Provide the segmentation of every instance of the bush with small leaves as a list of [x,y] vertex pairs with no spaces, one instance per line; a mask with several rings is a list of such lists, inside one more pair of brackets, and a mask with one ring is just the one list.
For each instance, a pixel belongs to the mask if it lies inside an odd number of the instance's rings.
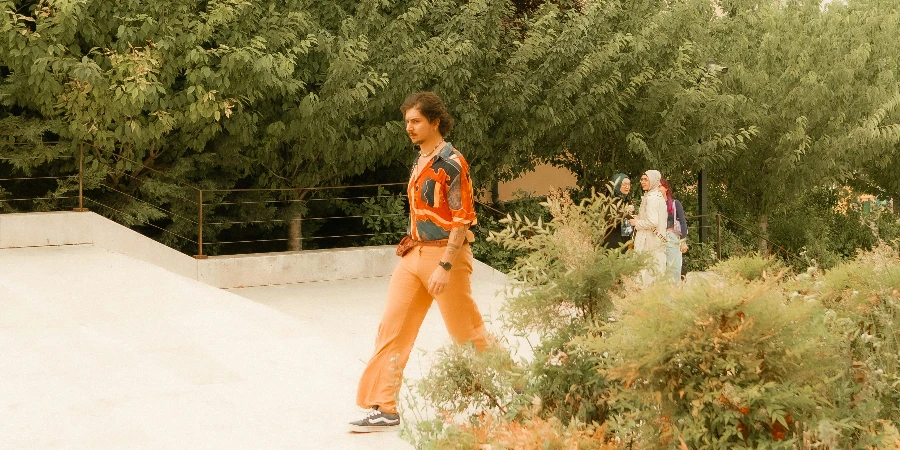
[[593,351],[609,355],[600,366],[601,371],[614,385],[607,395],[610,408],[609,426],[611,431],[643,448],[669,447],[682,438],[691,449],[754,448],[791,448],[797,441],[795,426],[815,419],[820,408],[827,406],[828,399],[824,394],[829,378],[839,374],[839,338],[825,332],[823,307],[805,302],[786,302],[777,276],[748,283],[736,278],[716,278],[699,280],[681,289],[660,284],[646,291],[631,294],[617,301],[616,320],[599,329],[603,337],[583,337],[580,343]]
[[780,272],[785,270],[785,266],[780,260],[773,257],[761,257],[757,255],[735,257],[716,263],[710,270],[713,272],[728,276],[734,276],[747,281],[753,281],[769,277],[780,276]]

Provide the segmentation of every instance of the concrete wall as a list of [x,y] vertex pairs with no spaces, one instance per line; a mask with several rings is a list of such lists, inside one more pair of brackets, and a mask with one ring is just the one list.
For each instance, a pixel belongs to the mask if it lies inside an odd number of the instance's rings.
[[0,249],[11,248],[77,245],[92,245],[162,267],[171,272],[197,280],[197,260],[146,237],[130,229],[92,212],[45,212],[38,213],[0,214]]
[[223,288],[232,288],[320,281],[390,276],[398,260],[392,246],[378,246],[328,250],[314,250],[295,252],[284,252],[211,257],[205,260],[198,260],[198,280],[211,285]]
[[513,180],[499,184],[498,188],[499,200],[504,201],[515,199],[514,193],[519,190],[530,192],[532,196],[545,196],[553,189],[572,187],[577,187],[577,177],[567,169],[553,166],[548,164],[541,164],[536,167],[534,171],[528,172]]
[[[76,245],[92,245],[161,267],[171,272],[221,288],[229,288],[389,276],[398,261],[392,246],[362,247],[344,249],[219,256],[197,259],[170,248],[93,212],[48,212],[46,213],[0,214],[0,249],[12,248]],[[506,276],[477,261],[474,276],[480,279],[495,281],[504,280]]]
[[89,244],[93,243],[93,232],[90,222],[96,214],[82,214],[71,212],[49,212],[45,213],[9,214],[0,214],[0,248],[13,248]]

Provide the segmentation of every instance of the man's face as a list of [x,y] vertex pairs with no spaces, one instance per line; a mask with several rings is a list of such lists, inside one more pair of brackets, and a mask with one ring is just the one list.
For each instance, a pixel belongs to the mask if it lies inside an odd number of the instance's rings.
[[644,191],[649,191],[650,188],[650,184],[649,179],[646,175],[642,175],[640,181],[641,186]]
[[631,182],[630,179],[626,178],[621,182],[619,190],[624,195],[626,195],[630,193],[631,186]]
[[438,133],[439,120],[435,120],[433,123],[428,121],[426,117],[418,109],[414,107],[407,110],[405,114],[406,131],[413,144],[420,145],[436,135]]

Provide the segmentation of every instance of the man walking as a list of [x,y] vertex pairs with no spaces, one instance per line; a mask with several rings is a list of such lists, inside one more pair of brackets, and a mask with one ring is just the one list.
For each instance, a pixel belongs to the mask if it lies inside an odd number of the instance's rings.
[[459,151],[443,139],[453,128],[453,120],[439,97],[431,92],[421,92],[410,95],[401,106],[409,138],[418,148],[419,155],[413,165],[407,190],[410,206],[410,221],[407,235],[397,249],[402,258],[392,274],[384,313],[378,329],[374,354],[364,370],[357,390],[357,406],[370,409],[363,419],[350,423],[350,432],[367,432],[396,430],[401,421],[397,411],[397,401],[403,372],[423,320],[433,300],[437,302],[448,332],[457,343],[472,343],[479,351],[488,346],[488,336],[480,313],[472,297],[470,280],[473,258],[469,243],[472,239],[469,226],[476,224],[472,184],[467,163]]

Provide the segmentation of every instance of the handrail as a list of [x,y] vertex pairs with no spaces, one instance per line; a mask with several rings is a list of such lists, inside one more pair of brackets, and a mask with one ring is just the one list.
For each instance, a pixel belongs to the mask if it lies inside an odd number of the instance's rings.
[[509,214],[507,213],[499,210],[490,206],[483,202],[477,200],[473,201],[477,204],[502,217],[505,217]]
[[[314,202],[315,201],[352,200],[375,198],[386,198],[390,196],[379,196],[348,197],[339,197],[323,199],[309,199],[297,200],[293,199],[281,200],[247,201],[231,202],[205,203],[206,206],[242,205],[259,204],[284,203]],[[211,192],[208,190],[203,190],[206,192]],[[346,187],[352,187],[351,185]]]
[[[353,237],[361,237],[380,236],[393,235],[400,236],[405,234],[405,231],[401,232],[383,233],[371,233],[348,235],[324,236],[301,237],[300,240],[312,240],[327,239]],[[276,242],[286,242],[291,239],[285,238],[278,238],[276,239],[253,240],[231,241],[223,241],[203,244],[206,245],[224,245],[228,244],[251,243]]]
[[178,217],[194,224],[197,224],[197,222],[191,219],[178,214],[160,207],[122,191],[102,183],[99,185],[108,189],[113,192],[120,194],[138,202],[145,204],[160,211],[164,212],[174,217]]
[[[75,159],[75,174],[59,176],[8,176],[0,179],[0,183],[10,183],[14,186],[29,182],[75,181],[77,188],[75,195],[9,195],[10,198],[0,198],[0,205],[23,202],[64,200],[75,204],[74,211],[87,211],[86,202],[110,215],[119,216],[127,220],[134,220],[134,216],[112,199],[120,197],[131,204],[159,211],[165,219],[180,223],[173,227],[145,219],[140,220],[142,225],[174,237],[181,249],[192,244],[196,250],[195,258],[205,258],[208,246],[259,242],[308,241],[326,239],[399,235],[406,232],[390,232],[393,228],[371,233],[359,233],[366,230],[355,223],[345,230],[346,234],[328,232],[329,227],[340,222],[373,218],[378,221],[406,215],[391,213],[368,215],[352,214],[342,215],[329,212],[331,205],[326,205],[322,211],[326,213],[297,218],[256,220],[223,217],[210,220],[213,208],[221,205],[238,208],[251,205],[288,204],[337,201],[358,203],[371,198],[379,199],[402,195],[397,188],[408,184],[404,182],[339,186],[318,186],[299,188],[203,188],[181,179],[138,160],[117,153],[107,154],[110,159],[99,158],[98,162],[113,182],[103,181],[91,186],[114,196],[107,201],[97,197],[89,198],[84,189],[85,177],[85,144],[79,144],[74,155],[53,155],[50,159]],[[288,239],[241,239],[240,234],[228,236],[220,241],[203,242],[209,226],[228,228],[232,226],[262,226],[260,237],[266,237],[267,224],[284,225],[299,220],[328,224],[322,230],[328,236],[298,236]],[[168,189],[166,197],[181,204],[175,208],[156,203],[142,195],[131,191],[142,183],[148,181],[148,173],[172,186],[184,188],[184,192]],[[387,193],[368,195],[364,193],[345,195],[328,193],[341,189],[372,188],[391,187]],[[306,198],[280,199],[281,192],[307,192]],[[197,212],[193,219],[183,212],[193,208]],[[195,240],[182,230],[195,229]],[[56,203],[50,205],[50,209],[61,209],[63,205]],[[114,183],[121,177],[127,179],[125,184]],[[145,177],[138,177],[135,171],[145,171]],[[19,158],[0,157],[0,162]],[[241,198],[240,194],[250,194],[251,198]],[[125,162],[127,167],[116,166]],[[43,156],[30,159],[45,159]]]
[[[0,197],[0,204],[10,204],[18,202],[51,201],[78,199],[78,196],[70,195],[51,195],[23,197],[4,198]],[[78,175],[70,175],[66,176],[50,176],[12,177],[0,178],[0,183],[5,182],[21,183],[24,182],[53,180],[58,181],[64,180],[68,181],[78,177]],[[11,158],[0,158],[0,160],[7,160]],[[14,207],[12,210],[15,211]]]
[[[206,258],[204,246],[219,244],[223,244],[227,242],[204,242],[203,236],[204,226],[204,206],[271,203],[305,203],[313,201],[362,199],[371,197],[350,197],[335,199],[304,199],[282,200],[269,200],[253,202],[233,202],[203,203],[204,193],[214,193],[221,194],[257,192],[257,193],[276,192],[320,191],[340,189],[406,185],[407,183],[395,183],[367,184],[344,186],[325,186],[278,188],[216,188],[206,189],[178,180],[174,180],[176,184],[192,189],[197,192],[198,201],[194,201],[183,198],[181,199],[197,205],[197,220],[192,220],[146,202],[144,202],[159,210],[188,221],[197,226],[197,241],[188,240],[197,245],[197,253],[194,257],[200,259]],[[113,152],[112,156],[120,160],[129,162],[150,171],[173,179],[171,175],[148,166],[142,162],[134,160]],[[270,222],[277,223],[291,222],[287,220],[269,220],[271,221],[223,222],[207,222],[206,225],[244,224]],[[137,178],[119,169],[114,170],[137,181]],[[329,218],[305,218],[302,220],[323,220]],[[254,242],[270,242],[282,240],[258,240]],[[246,243],[255,241],[233,241],[228,243]],[[348,237],[365,235],[346,235]],[[79,176],[84,171],[79,169]],[[127,195],[133,199],[140,201],[132,196]],[[299,240],[305,240],[301,236]]]
[[0,199],[0,203],[17,202],[23,201],[46,200],[72,199],[79,198],[75,196],[61,196],[59,197],[36,197],[22,198],[4,199]]
[[0,178],[0,181],[17,181],[38,180],[42,180],[53,179],[58,180],[62,179],[73,178],[77,175],[68,175],[70,176],[50,177],[28,177],[6,178]]
[[[269,220],[261,220],[239,221],[209,222],[207,222],[207,225],[240,225],[247,224],[270,223],[285,223],[290,222],[295,219],[273,219]],[[350,215],[346,216],[314,217],[304,217],[303,221],[316,220],[330,220],[351,219],[364,218],[369,216],[355,215]],[[373,217],[391,217],[406,216],[406,214],[386,214],[382,215],[376,215]]]
[[788,256],[794,259],[799,262],[803,262],[801,259],[794,255],[783,247],[765,237],[744,225],[729,217],[725,215],[720,213],[721,217],[726,219],[748,232],[772,245],[784,252]]
[[724,219],[736,225],[747,232],[762,240],[781,251],[787,256],[801,263],[804,261],[780,245],[760,234],[736,220],[724,214],[718,212],[716,213],[686,216],[689,219],[705,217],[717,217],[717,222],[716,226],[717,230],[717,259],[721,259],[721,246],[722,242],[721,235],[721,219]]
[[[373,198],[387,198],[397,195],[406,196],[405,191],[387,195],[382,194],[366,195],[338,195],[334,197],[318,198],[312,198],[316,193],[336,190],[406,186],[408,183],[394,183],[364,184],[337,186],[320,186],[305,188],[245,188],[223,189],[201,189],[200,193],[216,193],[219,200],[207,200],[202,203],[202,207],[258,205],[266,205],[276,203],[294,203],[309,204],[315,202],[357,200],[361,200]],[[235,225],[283,224],[293,223],[297,221],[329,221],[333,220],[395,217],[406,216],[397,213],[366,215],[350,214],[338,216],[327,214],[307,217],[302,215],[296,218],[255,220],[224,220],[205,222],[208,226]],[[203,247],[214,245],[284,242],[300,242],[323,239],[366,237],[401,234],[406,232],[374,233],[361,233],[340,235],[281,238],[275,239],[245,239],[209,242],[203,242],[201,224],[198,228],[198,252],[195,257],[200,258],[204,257]],[[293,198],[272,200],[264,197],[251,200],[244,200],[240,198],[229,198],[229,194],[247,194],[284,193],[285,192],[305,192],[311,194],[308,198]]]
[[[335,198],[310,198],[244,201],[235,200],[225,201],[225,195],[237,193],[319,192],[343,189],[367,188],[387,186],[406,186],[405,182],[340,186],[322,186],[279,188],[217,188],[205,189],[177,179],[170,174],[148,166],[144,163],[112,152],[111,156],[117,160],[129,162],[148,171],[168,178],[175,184],[195,191],[198,197],[197,202],[181,196],[176,197],[197,207],[197,219],[194,220],[136,197],[113,187],[101,183],[102,187],[147,205],[166,214],[173,219],[177,218],[195,226],[197,239],[193,240],[150,223],[146,224],[183,240],[197,245],[197,258],[205,258],[204,246],[223,244],[287,241],[291,239],[236,240],[217,242],[203,242],[204,226],[243,225],[270,223],[288,223],[298,219],[240,220],[224,220],[204,222],[205,214],[204,207],[281,203],[305,203],[332,200],[353,200],[388,197],[384,195],[366,196],[343,196]],[[86,211],[82,204],[85,200],[121,214],[125,213],[92,199],[87,199],[83,194],[84,160],[83,145],[79,145],[78,175],[54,177],[10,177],[0,179],[0,181],[57,180],[78,178],[79,192],[77,197],[70,196],[26,198],[0,199],[0,203],[33,200],[57,200],[77,198],[79,203],[75,211]],[[742,230],[766,242],[775,250],[794,260],[802,262],[802,260],[782,246],[727,215],[718,212],[709,214],[691,215],[686,218],[716,217],[717,239],[716,257],[720,259],[722,255],[722,219],[732,223]],[[321,236],[305,237],[299,236],[292,239],[305,240],[348,237],[388,235],[397,233],[370,233],[339,236]],[[299,220],[322,220],[355,219],[369,217],[358,215],[341,216],[304,217]],[[497,216],[504,217],[508,214],[485,203],[477,200],[474,202]],[[104,165],[114,172],[138,181],[143,180],[127,172],[104,162]],[[203,202],[204,194],[216,194],[223,202]],[[405,214],[386,214],[375,217],[401,216]],[[74,157],[69,155],[58,155],[53,158],[66,157]],[[0,157],[1,160],[13,159]]]
[[[188,238],[172,232],[149,222],[145,224],[161,231],[177,237],[191,243],[195,243],[197,242]],[[93,203],[110,210],[118,212],[121,214],[127,214],[122,211],[92,199],[85,197],[85,201],[86,200]]]
[[354,188],[406,185],[408,183],[384,183],[380,184],[369,184],[361,185],[339,186],[325,186],[307,187],[285,188],[246,188],[224,189],[204,189],[204,191],[211,192],[272,192],[309,191]]

